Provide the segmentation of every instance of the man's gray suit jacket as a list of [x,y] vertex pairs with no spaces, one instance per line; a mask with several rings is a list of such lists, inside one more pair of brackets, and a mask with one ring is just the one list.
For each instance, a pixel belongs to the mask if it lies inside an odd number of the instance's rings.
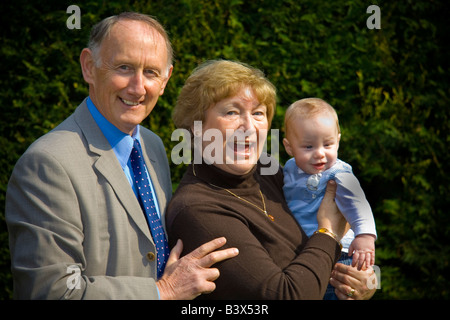
[[[132,189],[110,145],[91,115],[84,100],[71,116],[49,133],[35,141],[18,161],[9,182],[6,201],[6,218],[9,234],[15,299],[157,299],[156,276],[156,250],[144,215]],[[165,210],[172,193],[168,161],[161,139],[151,131],[141,127],[140,133],[145,161],[157,195],[163,224]]]

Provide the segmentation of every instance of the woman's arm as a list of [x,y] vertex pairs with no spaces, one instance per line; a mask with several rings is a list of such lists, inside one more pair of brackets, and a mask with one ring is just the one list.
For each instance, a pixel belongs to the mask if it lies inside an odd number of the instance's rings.
[[347,231],[349,230],[350,226],[345,219],[337,207],[335,200],[337,185],[335,181],[331,180],[328,181],[325,195],[322,201],[317,214],[318,229],[325,228],[335,235],[337,241],[340,241]]
[[183,213],[179,214],[173,223],[171,230],[172,237],[181,239],[185,245],[183,254],[191,251],[203,243],[219,236],[224,236],[228,240],[224,248],[235,247],[239,249],[239,256],[215,265],[220,270],[220,277],[215,281],[216,289],[208,298],[215,299],[321,299],[330,277],[330,272],[335,261],[328,252],[340,251],[335,241],[326,235],[316,235],[311,238],[298,256],[284,269],[280,268],[244,222],[231,215],[224,215],[213,212],[207,206],[201,207],[187,207]]
[[[337,262],[332,272],[330,282],[336,289],[336,294],[339,299],[366,300],[371,298],[374,294],[376,289],[370,288],[367,285],[372,278],[374,273],[372,268],[365,270],[359,270],[355,267],[348,266]],[[342,220],[342,215],[334,204],[334,195],[336,184],[334,181],[330,180],[328,183],[327,190],[328,196],[324,197],[317,216],[319,227],[330,228],[332,232],[336,234],[339,240],[348,230],[349,224]]]
[[[292,244],[283,244],[283,240],[275,240],[276,244],[266,243],[264,247],[258,238],[267,230],[263,229],[252,230],[249,222],[238,213],[225,210],[221,206],[208,203],[199,203],[182,207],[170,227],[169,233],[172,240],[181,239],[185,245],[184,253],[188,253],[205,242],[220,236],[227,237],[227,242],[226,246],[239,248],[239,255],[234,258],[220,263],[216,265],[220,272],[220,276],[216,281],[216,290],[207,297],[214,299],[322,299],[324,293],[329,281],[331,271],[340,253],[340,249],[335,239],[324,234],[313,235],[302,247],[296,247]],[[281,266],[274,255],[269,253],[266,246],[279,245],[279,251],[286,250],[292,255],[291,260]],[[339,218],[338,211],[335,218],[334,213],[327,221],[326,227],[342,237],[342,222],[335,225]],[[326,200],[324,206],[334,205],[334,201]],[[334,193],[330,193],[330,197],[334,198]]]

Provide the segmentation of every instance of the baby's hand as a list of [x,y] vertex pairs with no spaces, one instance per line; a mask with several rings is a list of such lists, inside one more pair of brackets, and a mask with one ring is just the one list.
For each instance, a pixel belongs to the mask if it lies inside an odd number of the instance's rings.
[[353,267],[358,264],[358,270],[361,270],[365,262],[365,268],[374,265],[375,261],[375,237],[370,234],[362,234],[355,237],[350,246],[348,251],[348,255],[351,256],[353,255],[352,264]]

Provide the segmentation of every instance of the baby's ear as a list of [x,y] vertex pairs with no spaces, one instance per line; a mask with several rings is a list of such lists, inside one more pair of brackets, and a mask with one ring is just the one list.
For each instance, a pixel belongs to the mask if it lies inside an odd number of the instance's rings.
[[286,139],[288,138],[283,138],[283,144],[287,153],[291,156],[293,156],[293,154],[292,149],[288,140]]

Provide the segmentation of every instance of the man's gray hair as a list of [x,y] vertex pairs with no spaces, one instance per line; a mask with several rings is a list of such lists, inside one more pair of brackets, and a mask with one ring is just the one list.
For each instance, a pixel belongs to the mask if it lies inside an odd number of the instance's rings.
[[173,61],[173,51],[171,43],[167,33],[164,28],[154,17],[144,14],[133,12],[124,12],[117,15],[111,16],[104,19],[92,27],[88,44],[88,48],[92,51],[97,67],[100,63],[99,54],[100,47],[102,42],[109,34],[112,28],[118,21],[127,19],[128,20],[141,21],[146,23],[152,28],[158,32],[164,39],[166,44],[168,59],[167,65],[168,69],[172,65]]

